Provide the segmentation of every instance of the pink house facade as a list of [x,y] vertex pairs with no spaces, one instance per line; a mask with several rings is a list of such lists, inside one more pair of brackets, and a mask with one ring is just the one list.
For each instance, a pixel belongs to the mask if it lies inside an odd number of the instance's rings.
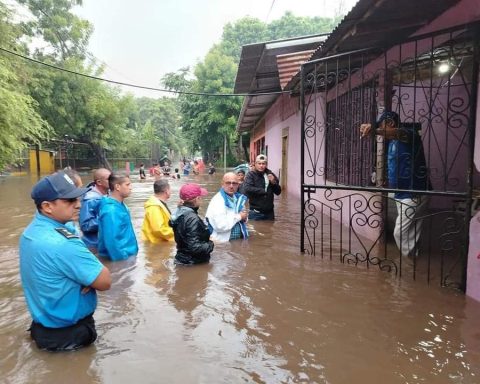
[[[268,154],[270,168],[280,174],[281,182],[289,197],[298,199],[302,215],[302,252],[368,268],[376,267],[400,277],[460,288],[476,300],[480,300],[480,215],[477,195],[480,184],[480,115],[478,83],[480,40],[480,8],[476,0],[427,0],[420,11],[411,0],[397,2],[390,0],[361,0],[329,36],[316,41],[311,36],[287,41],[262,43],[244,47],[237,77],[236,91],[250,94],[245,100],[237,127],[238,132],[250,132],[250,153],[252,158],[260,152]],[[391,237],[396,211],[392,193],[399,191],[386,188],[386,140],[378,136],[360,141],[358,128],[361,123],[374,122],[378,113],[386,109],[397,111],[404,126],[418,131],[425,154],[431,187],[418,193],[429,197],[429,212],[422,218],[424,231],[414,260],[401,255]],[[287,55],[303,59],[286,68],[282,59]],[[248,50],[257,49],[254,62],[248,63]]]

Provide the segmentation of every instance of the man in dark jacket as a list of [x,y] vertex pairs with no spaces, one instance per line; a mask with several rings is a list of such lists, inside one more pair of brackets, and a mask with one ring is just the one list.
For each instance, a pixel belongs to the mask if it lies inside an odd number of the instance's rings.
[[180,189],[180,198],[184,203],[171,215],[170,224],[174,232],[174,236],[177,246],[177,253],[174,260],[178,264],[184,264],[188,265],[209,262],[211,252],[213,251],[214,245],[210,238],[210,233],[207,226],[197,213],[200,203],[201,196],[205,196],[209,193],[197,184],[185,184]]
[[274,220],[274,195],[280,195],[281,191],[278,178],[272,171],[267,168],[267,157],[261,154],[257,156],[255,161],[254,170],[248,172],[244,182],[243,192],[249,199],[250,205],[250,209],[248,218],[251,220]]

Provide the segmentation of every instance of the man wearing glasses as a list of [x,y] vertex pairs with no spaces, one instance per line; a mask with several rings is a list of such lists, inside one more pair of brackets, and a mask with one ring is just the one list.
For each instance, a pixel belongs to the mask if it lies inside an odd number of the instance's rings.
[[243,189],[249,200],[250,204],[250,209],[248,218],[251,220],[274,220],[274,195],[281,195],[281,188],[278,177],[269,169],[267,167],[267,157],[261,154],[256,157],[254,169],[248,172],[245,178]]
[[109,169],[101,168],[95,170],[93,174],[93,182],[88,185],[91,189],[84,195],[80,212],[80,218],[79,223],[83,234],[82,239],[86,245],[92,252],[96,253],[98,246],[98,228],[99,205],[102,197],[108,195],[109,189],[109,184],[108,180],[111,173]]
[[96,290],[109,290],[111,283],[110,273],[90,251],[75,233],[70,232],[66,223],[77,219],[80,208],[79,198],[87,192],[87,188],[77,188],[68,175],[63,172],[57,172],[40,180],[32,189],[31,196],[37,208],[35,216],[20,238],[20,274],[27,305],[33,320],[30,329],[32,337],[40,349],[52,351],[73,350],[86,346],[94,342],[97,336],[93,314],[97,305]]
[[247,200],[247,196],[238,193],[239,182],[237,174],[228,171],[223,177],[222,186],[218,193],[213,197],[207,209],[206,215],[206,219],[209,225],[212,240],[220,242],[227,242],[231,240],[248,238],[248,232],[245,224],[247,220],[247,212],[245,208],[245,204]]

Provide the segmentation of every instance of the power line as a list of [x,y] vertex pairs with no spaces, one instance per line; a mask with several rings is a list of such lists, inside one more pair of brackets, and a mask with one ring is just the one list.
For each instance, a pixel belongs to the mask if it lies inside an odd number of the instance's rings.
[[266,22],[268,21],[269,17],[275,3],[275,0],[272,0],[272,4],[271,5],[265,21]]
[[159,88],[139,85],[135,84],[111,80],[78,72],[74,71],[51,64],[40,61],[4,48],[0,46],[0,51],[16,56],[28,61],[71,74],[80,76],[94,80],[101,81],[113,84],[135,88],[168,93],[199,96],[214,97],[227,97],[250,96],[275,95],[278,94],[290,94],[290,91],[261,92],[257,93],[242,93],[238,94],[228,93],[215,93],[217,94],[200,92],[180,91]]

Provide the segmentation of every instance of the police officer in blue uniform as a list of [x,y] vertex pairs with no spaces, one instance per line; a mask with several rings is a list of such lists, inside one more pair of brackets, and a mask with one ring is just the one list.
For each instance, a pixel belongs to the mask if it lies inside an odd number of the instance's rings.
[[78,219],[80,204],[79,197],[87,192],[87,188],[77,188],[68,175],[63,172],[58,172],[41,179],[33,188],[31,194],[37,208],[35,216],[20,238],[20,274],[26,302],[32,318],[31,335],[39,348],[51,351],[74,350],[88,345],[94,342],[97,336],[93,316],[97,303],[96,290],[109,290],[111,283],[110,272],[87,248],[77,235],[71,232],[65,224],[72,220]]

